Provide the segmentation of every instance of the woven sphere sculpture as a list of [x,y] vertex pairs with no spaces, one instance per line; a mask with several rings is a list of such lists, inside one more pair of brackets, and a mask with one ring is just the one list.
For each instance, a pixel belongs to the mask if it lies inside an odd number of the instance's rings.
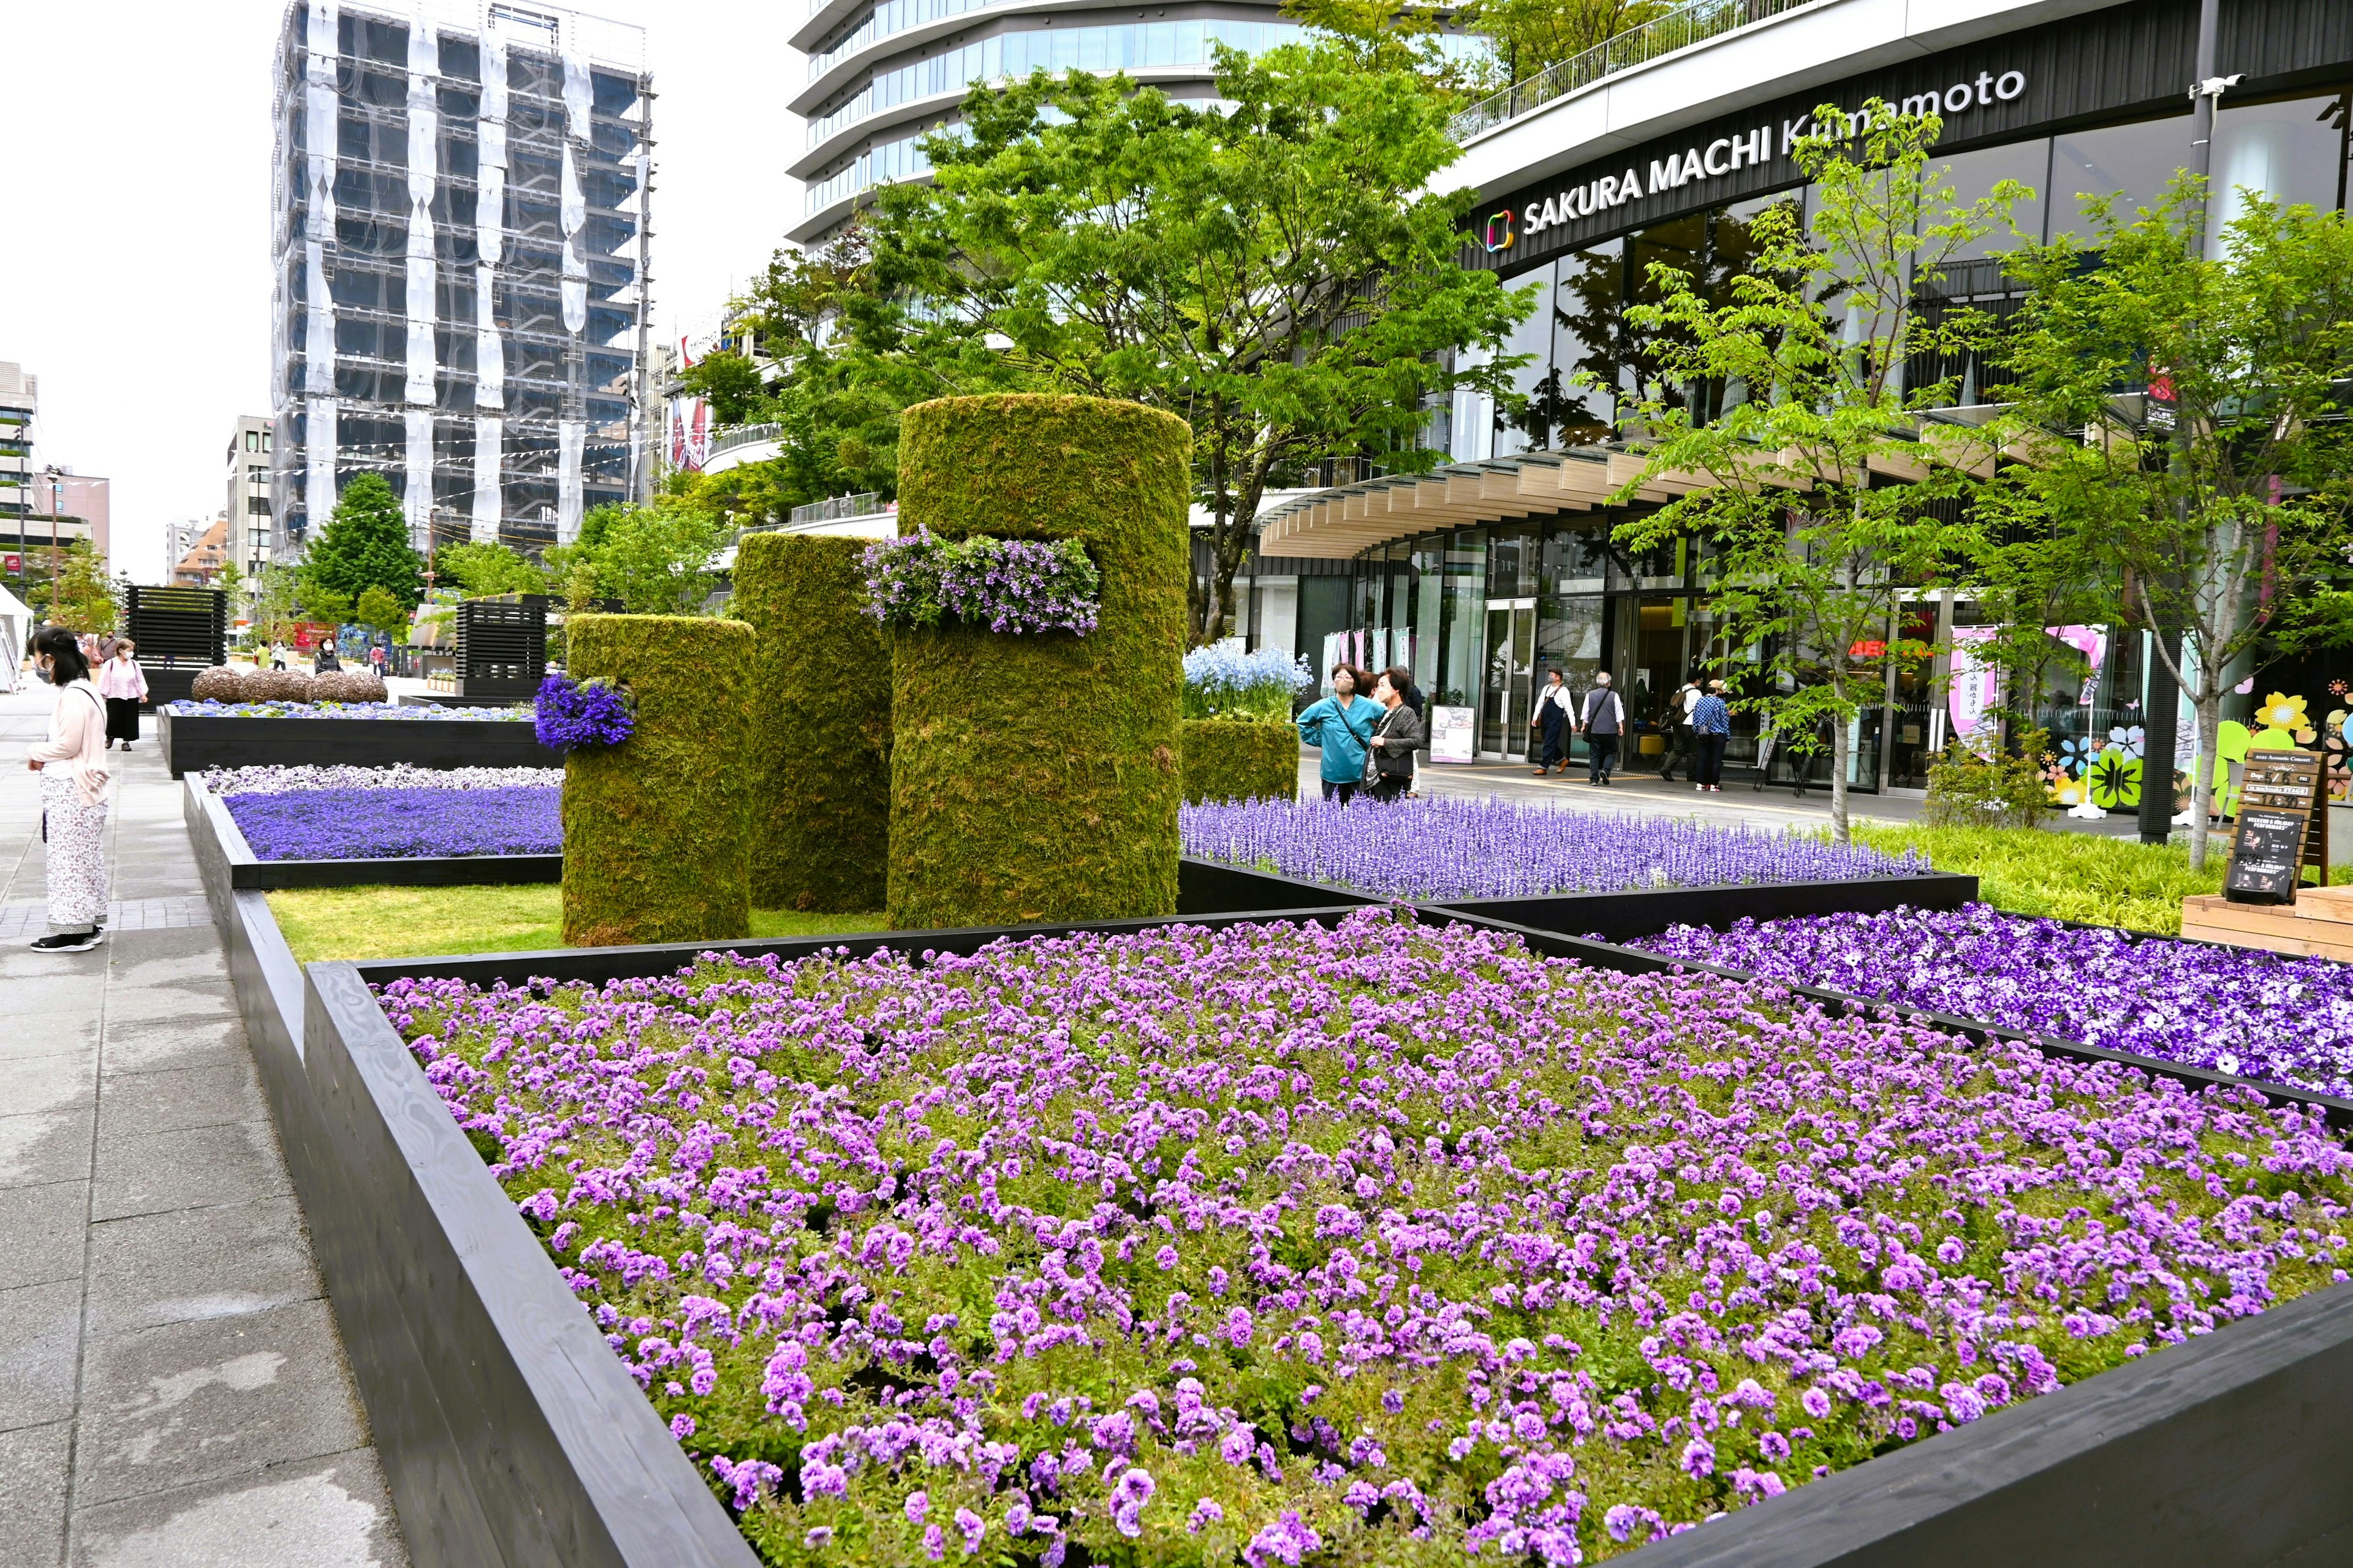
[[191,684],[191,696],[194,700],[232,703],[244,700],[245,678],[233,668],[226,667],[214,667],[199,672]]

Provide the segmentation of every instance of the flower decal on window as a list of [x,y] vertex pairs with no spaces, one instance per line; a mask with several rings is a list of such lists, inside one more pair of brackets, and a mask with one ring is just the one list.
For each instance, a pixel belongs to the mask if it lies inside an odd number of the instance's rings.
[[2292,731],[2310,729],[2305,698],[2274,691],[2267,695],[2256,716],[2260,723],[2265,726]]
[[2108,745],[2103,750],[2121,752],[2126,758],[2140,758],[2144,753],[2145,731],[2141,726],[2112,727],[2109,732]]
[[2089,737],[2070,737],[2062,742],[2059,769],[2071,778],[2082,778],[2097,750]]
[[2136,807],[2139,805],[2143,763],[2137,756],[2130,756],[2116,747],[2102,751],[2094,762],[2089,775],[2090,800],[2098,806],[2109,810]]

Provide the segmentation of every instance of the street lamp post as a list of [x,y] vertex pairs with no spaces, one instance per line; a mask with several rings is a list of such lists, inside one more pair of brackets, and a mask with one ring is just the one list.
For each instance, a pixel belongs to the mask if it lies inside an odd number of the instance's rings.
[[58,523],[61,510],[62,470],[52,463],[46,469],[52,489],[52,503],[50,514],[50,619],[53,623],[58,619],[60,564]]

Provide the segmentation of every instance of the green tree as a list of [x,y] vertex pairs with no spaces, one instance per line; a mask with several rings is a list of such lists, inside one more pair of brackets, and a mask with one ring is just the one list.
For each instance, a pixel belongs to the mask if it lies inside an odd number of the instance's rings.
[[[2346,638],[2353,626],[2346,588],[2348,472],[2353,466],[2353,227],[2343,216],[2242,193],[2238,214],[2208,247],[2205,190],[2186,173],[2155,207],[2126,215],[2113,198],[2087,202],[2095,265],[2067,238],[2016,253],[2010,269],[2029,287],[2026,308],[2006,343],[2011,437],[2030,457],[2006,472],[2002,491],[2010,505],[2080,533],[2122,593],[2130,619],[2164,635],[2152,638],[2196,710],[2200,764],[2192,769],[2191,866],[2203,868],[2222,703],[2259,652]],[[2168,637],[2184,637],[2196,660],[2175,658]]]
[[702,614],[718,581],[712,564],[733,533],[724,520],[666,498],[653,505],[615,504],[594,509],[585,520],[581,542],[552,563],[576,593],[583,566],[597,595],[619,598],[629,614],[690,616]]
[[327,524],[311,542],[300,572],[306,600],[315,613],[329,595],[354,603],[370,585],[382,587],[406,606],[413,606],[422,599],[424,560],[410,543],[407,523],[388,482],[380,475],[365,472],[347,482]]
[[294,569],[280,563],[265,563],[255,578],[250,618],[254,638],[264,645],[289,637],[297,616],[298,576]]
[[1303,481],[1321,458],[1367,456],[1397,470],[1425,470],[1440,458],[1420,447],[1432,404],[1467,384],[1510,400],[1510,357],[1456,371],[1447,350],[1498,345],[1538,292],[1504,293],[1493,275],[1459,266],[1460,226],[1472,193],[1429,194],[1456,155],[1442,104],[1406,72],[1367,69],[1340,46],[1280,47],[1256,59],[1220,51],[1216,105],[1182,104],[1121,77],[1038,75],[1004,91],[977,89],[965,101],[965,135],[927,140],[935,183],[891,184],[878,195],[872,288],[846,300],[860,383],[891,384],[905,401],[948,392],[1059,391],[1133,400],[1181,416],[1192,425],[1195,494],[1208,514],[1213,571],[1192,590],[1191,637],[1213,642],[1231,625],[1233,574],[1246,555],[1265,490]]
[[391,634],[406,632],[410,621],[409,612],[396,598],[380,586],[371,585],[359,595],[353,617],[358,624]]
[[506,544],[491,542],[469,542],[438,551],[436,567],[438,581],[455,584],[466,596],[476,597],[512,594],[537,594],[548,592],[548,574]]
[[688,392],[707,401],[720,425],[738,425],[754,420],[763,408],[765,390],[761,372],[753,360],[739,352],[723,351],[712,353],[682,372],[680,379]]
[[1675,8],[1668,0],[1474,0],[1460,13],[1460,24],[1487,37],[1502,84],[1523,82]]
[[48,585],[48,620],[79,633],[111,634],[117,625],[117,608],[112,587],[104,572],[105,563],[88,539],[76,539],[60,552],[57,574]]
[[1977,553],[1974,527],[1945,521],[1987,457],[1984,447],[1938,437],[1921,412],[1955,402],[1954,383],[1906,381],[1916,355],[1956,357],[1981,346],[1990,323],[1976,311],[1923,311],[1919,302],[1957,252],[2005,221],[2009,204],[2027,194],[2011,181],[1972,207],[1955,209],[1950,184],[1927,163],[1939,119],[1902,116],[1875,100],[1858,115],[1862,134],[1831,105],[1794,151],[1811,184],[1816,214],[1809,231],[1792,201],[1775,205],[1755,221],[1757,258],[1718,299],[1671,267],[1651,266],[1659,302],[1629,309],[1631,324],[1656,335],[1650,347],[1662,387],[1631,409],[1626,426],[1644,437],[1645,472],[1619,499],[1665,476],[1703,480],[1658,511],[1620,526],[1618,539],[1638,549],[1695,534],[1719,577],[1715,604],[1740,643],[1756,647],[1771,690],[1748,700],[1803,752],[1826,721],[1831,731],[1832,834],[1850,842],[1847,776],[1857,715],[1883,701],[1888,660],[1923,660],[1932,649],[1895,643],[1896,615],[1909,591],[1942,579]]

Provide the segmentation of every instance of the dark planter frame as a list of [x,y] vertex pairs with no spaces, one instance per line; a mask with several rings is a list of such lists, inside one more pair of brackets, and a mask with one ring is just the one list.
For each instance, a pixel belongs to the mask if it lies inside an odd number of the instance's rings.
[[562,854],[269,860],[255,857],[222,798],[213,794],[200,776],[185,778],[184,819],[201,864],[210,858],[223,863],[228,889],[271,889],[383,885],[428,887],[479,885],[552,884],[561,882]]
[[175,714],[159,708],[155,715],[159,743],[172,777],[213,767],[315,764],[384,765],[401,763],[427,768],[563,766],[563,754],[541,744],[531,723],[515,721],[229,717]]

